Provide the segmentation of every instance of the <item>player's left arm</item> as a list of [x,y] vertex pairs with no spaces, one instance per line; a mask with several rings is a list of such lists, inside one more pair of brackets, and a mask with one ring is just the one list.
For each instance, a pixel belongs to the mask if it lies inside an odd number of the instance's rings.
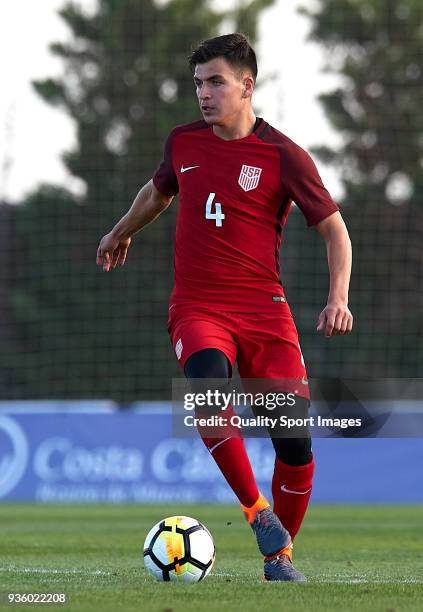
[[315,226],[326,242],[327,254],[330,277],[330,286],[327,304],[319,316],[317,326],[317,331],[324,330],[325,336],[343,335],[352,331],[353,317],[348,307],[348,296],[352,262],[352,249],[348,231],[340,213],[335,212],[320,222]]

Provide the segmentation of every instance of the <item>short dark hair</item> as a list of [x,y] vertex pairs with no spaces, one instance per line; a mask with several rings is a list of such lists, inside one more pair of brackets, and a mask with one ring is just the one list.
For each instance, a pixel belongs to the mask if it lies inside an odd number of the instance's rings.
[[196,65],[204,63],[218,57],[222,57],[233,67],[242,71],[246,69],[250,70],[255,82],[258,74],[256,55],[247,38],[241,33],[232,33],[205,40],[198,45],[192,52],[188,59],[190,70],[194,73]]

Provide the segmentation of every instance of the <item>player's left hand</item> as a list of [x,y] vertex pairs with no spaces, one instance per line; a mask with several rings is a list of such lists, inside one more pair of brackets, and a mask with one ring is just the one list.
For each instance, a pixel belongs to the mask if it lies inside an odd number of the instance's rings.
[[317,326],[318,333],[324,329],[325,337],[330,337],[334,335],[343,335],[351,332],[353,323],[353,316],[346,304],[342,303],[330,302],[319,315]]

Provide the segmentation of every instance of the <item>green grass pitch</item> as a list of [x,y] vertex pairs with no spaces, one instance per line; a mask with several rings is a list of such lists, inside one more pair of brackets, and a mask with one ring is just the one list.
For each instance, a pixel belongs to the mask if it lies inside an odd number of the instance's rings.
[[[306,584],[261,583],[262,565],[252,533],[237,506],[191,505],[144,505],[140,506],[80,505],[65,506],[2,504],[0,508],[0,609],[24,609],[131,612],[174,612],[213,611],[224,612],[265,611],[372,611],[395,612],[400,610],[415,611],[423,609],[423,507],[349,506],[311,506],[294,549],[295,565],[309,577]],[[217,555],[213,572],[205,581],[195,584],[157,583],[144,571],[142,545],[147,531],[158,520],[175,514],[183,514],[197,518],[209,528],[215,540]],[[41,593],[45,592],[66,593],[69,603],[62,605],[8,605],[5,595],[10,592]]]

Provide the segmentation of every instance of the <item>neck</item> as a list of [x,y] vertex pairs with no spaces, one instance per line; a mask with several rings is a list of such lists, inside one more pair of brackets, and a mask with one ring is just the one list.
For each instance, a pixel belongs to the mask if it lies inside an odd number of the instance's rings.
[[249,136],[253,131],[256,120],[256,116],[251,108],[250,112],[233,123],[228,125],[224,125],[214,124],[212,128],[215,135],[225,140],[237,140]]

